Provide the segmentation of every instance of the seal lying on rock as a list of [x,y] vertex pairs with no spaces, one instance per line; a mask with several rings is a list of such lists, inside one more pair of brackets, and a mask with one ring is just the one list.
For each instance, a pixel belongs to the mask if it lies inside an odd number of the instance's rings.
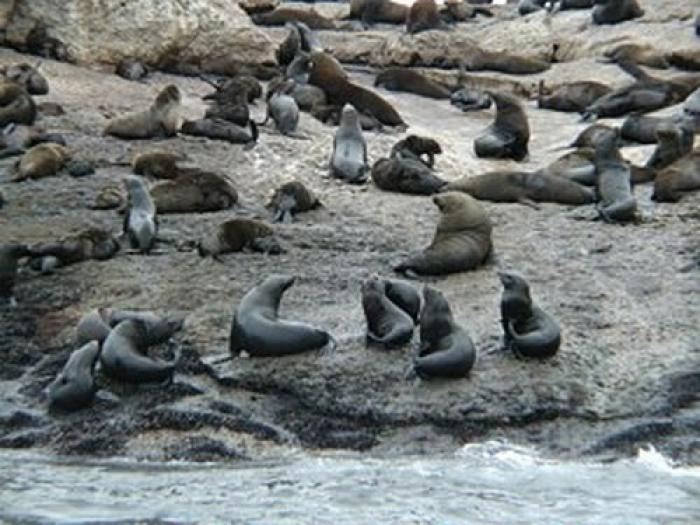
[[585,148],[579,148],[560,157],[539,171],[547,175],[565,178],[587,186],[592,186],[596,184],[597,176],[594,161],[595,153],[593,148],[587,147]]
[[375,79],[374,86],[379,86],[391,91],[395,91],[411,93],[430,98],[439,99],[446,99],[450,98],[450,92],[446,87],[431,80],[420,73],[409,68],[403,68],[393,67],[380,72]]
[[601,25],[606,24],[614,24],[644,16],[644,10],[640,8],[636,0],[595,0],[592,15],[593,23]]
[[177,86],[170,84],[161,90],[154,102],[148,110],[129,114],[110,120],[104,131],[104,135],[112,135],[124,139],[144,139],[160,137],[169,137],[176,134],[180,125],[181,95]]
[[0,84],[0,128],[3,128],[10,123],[32,125],[36,119],[37,115],[37,110],[35,102],[29,93],[22,87],[15,82],[2,81]]
[[238,200],[238,193],[231,183],[222,175],[195,168],[181,168],[176,179],[161,181],[153,186],[150,193],[158,213],[182,213],[218,211],[231,208]]
[[424,305],[420,317],[420,350],[412,365],[413,372],[421,378],[462,378],[468,375],[476,360],[476,350],[472,341],[465,329],[456,324],[447,300],[441,292],[426,285],[423,290]]
[[102,351],[100,355],[100,362],[106,375],[117,380],[132,383],[172,381],[172,377],[181,355],[179,347],[171,361],[165,362],[152,359],[145,354],[151,339],[147,324],[142,321],[134,319],[129,319],[121,322],[112,329],[102,345]]
[[398,156],[390,158],[383,158],[376,161],[371,170],[371,176],[376,186],[385,191],[393,191],[401,193],[420,195],[431,195],[440,191],[446,186],[447,182],[434,174],[431,169],[422,162],[411,158]]
[[82,316],[78,323],[76,330],[76,340],[79,345],[83,345],[91,341],[96,341],[102,344],[113,327],[126,320],[136,320],[144,324],[146,328],[146,346],[161,344],[169,340],[172,335],[183,328],[184,318],[177,316],[161,316],[149,311],[126,310],[113,308],[95,308]]
[[678,160],[658,173],[654,181],[654,189],[651,199],[658,202],[676,202],[680,200],[685,192],[695,191],[700,190],[700,150],[696,150],[691,153]]
[[367,324],[366,338],[368,343],[374,343],[389,348],[404,345],[410,341],[413,335],[414,322],[408,314],[387,297],[385,289],[387,284],[376,276],[373,276],[364,282],[361,289],[363,310]]
[[665,122],[659,125],[656,129],[658,144],[651,156],[647,162],[646,167],[657,170],[665,168],[692,151],[694,140],[694,131],[691,122],[682,120],[678,122]]
[[478,89],[462,88],[450,94],[450,103],[465,112],[491,108],[492,103],[492,99],[484,92]]
[[30,255],[29,248],[25,245],[14,243],[0,245],[0,304],[6,302],[14,305],[13,291],[16,280],[19,259]]
[[530,136],[530,131],[526,113],[517,99],[509,94],[492,91],[485,92],[496,102],[496,117],[494,123],[487,128],[484,133],[474,140],[474,150],[477,156],[483,158],[510,158],[517,161],[523,161],[528,156],[528,144]]
[[[435,140],[429,137],[414,135],[409,135],[395,144],[392,148],[390,156],[393,158],[406,158],[415,160],[424,163],[428,168],[433,168],[435,155],[442,154],[442,149],[439,143]],[[423,155],[428,156],[427,160],[423,160]]]
[[16,182],[28,179],[37,179],[56,175],[64,166],[68,160],[69,156],[68,150],[62,145],[50,142],[39,144],[29,149],[16,164],[14,168],[14,173],[11,180]]
[[91,341],[72,353],[61,371],[56,378],[47,388],[47,392],[50,408],[68,411],[74,411],[88,406],[94,399],[97,388],[94,378],[94,369],[100,353],[100,344],[96,341]]
[[244,350],[250,355],[256,357],[276,357],[318,349],[330,344],[330,350],[334,350],[336,346],[335,339],[327,332],[303,323],[279,319],[278,314],[279,304],[283,293],[294,284],[295,278],[287,275],[273,274],[265,279],[246,294],[241,300],[234,314],[230,337],[230,351],[234,358]]
[[30,267],[48,274],[58,266],[66,266],[91,259],[98,260],[106,260],[112,258],[119,250],[119,244],[109,231],[99,228],[88,228],[75,235],[66,237],[57,242],[51,243],[41,243],[30,247]]
[[25,89],[29,95],[45,95],[49,93],[49,85],[46,79],[38,70],[39,64],[32,66],[26,63],[20,63],[1,68],[0,73],[8,81],[17,83]]
[[654,68],[665,69],[669,68],[669,63],[666,58],[665,54],[659,51],[652,46],[648,45],[628,44],[622,44],[603,52],[603,57],[600,61],[604,63],[616,63],[629,62]]
[[278,7],[271,11],[252,15],[251,18],[255,24],[263,26],[283,26],[289,22],[297,21],[305,24],[312,29],[322,29],[326,30],[335,29],[335,25],[334,21],[323,16],[312,9],[308,10],[286,7]]
[[351,183],[364,183],[367,179],[366,172],[368,168],[367,163],[367,145],[362,133],[356,109],[347,103],[343,108],[340,124],[334,136],[333,149],[330,160],[330,169],[331,175]]
[[415,0],[409,9],[406,19],[406,32],[409,34],[415,34],[424,31],[435,29],[444,29],[446,26],[439,13],[435,0]]
[[433,196],[433,201],[441,213],[433,240],[429,246],[421,252],[411,255],[395,267],[396,272],[413,272],[423,275],[439,275],[471,270],[483,264],[492,251],[491,231],[493,226],[485,210],[480,203],[468,195],[453,192]]
[[252,103],[258,98],[262,97],[262,86],[258,80],[253,76],[245,74],[240,74],[231,78],[220,84],[212,83],[215,88],[215,92],[205,95],[202,100],[211,100],[218,104],[226,105],[239,100],[240,96],[243,94],[248,103]]
[[361,20],[366,27],[375,23],[404,24],[408,13],[409,6],[389,0],[350,0],[350,13],[346,19],[352,19]]
[[176,178],[179,173],[179,168],[178,163],[187,159],[185,154],[156,149],[153,149],[135,154],[131,162],[131,169],[135,174],[152,177],[158,179],[171,179]]
[[241,144],[254,145],[258,137],[258,131],[256,123],[252,119],[248,122],[250,131],[229,121],[218,119],[212,119],[206,118],[193,121],[184,121],[180,130],[182,134],[205,137],[210,139],[223,140],[235,144]]
[[273,215],[272,220],[275,222],[289,223],[293,222],[293,214],[299,213],[318,208],[321,204],[316,195],[301,182],[294,180],[286,183],[276,189],[267,207],[272,209]]
[[617,146],[617,134],[613,135],[607,135],[598,142],[595,148],[595,163],[598,176],[597,183],[599,199],[598,210],[603,219],[609,222],[615,221],[620,222],[631,221],[635,219],[637,207],[636,200],[632,192],[630,177],[630,169],[621,156]]
[[544,80],[539,83],[538,98],[538,107],[544,109],[548,109],[565,112],[582,112],[589,106],[602,96],[610,92],[611,88],[598,82],[590,81],[583,81],[564,84],[557,87],[548,95],[544,95]]
[[421,307],[421,296],[417,289],[407,282],[401,280],[384,278],[384,287],[386,296],[397,306],[409,315],[415,324],[418,320]]
[[658,139],[656,134],[658,126],[664,123],[672,123],[674,119],[666,117],[661,117],[649,116],[642,113],[633,113],[625,118],[620,129],[620,134],[623,139],[644,144],[649,144],[656,143]]
[[568,147],[586,148],[584,147],[594,148],[599,140],[604,137],[611,134],[616,135],[616,129],[606,125],[598,124],[594,124],[589,126],[579,133],[572,143]]
[[248,248],[258,252],[277,254],[281,253],[282,249],[272,229],[267,224],[253,219],[241,218],[235,218],[222,223],[212,232],[204,236],[197,245],[199,256],[210,256],[217,257],[222,254],[241,251]]
[[510,272],[499,272],[499,276],[504,288],[500,305],[505,347],[511,349],[518,355],[529,357],[545,358],[553,356],[559,349],[561,342],[561,331],[555,320],[535,304],[531,298],[529,285],[521,276]]
[[582,205],[594,202],[595,196],[593,191],[572,180],[561,177],[553,176],[541,171],[535,172],[497,171],[474,176],[466,176],[448,184],[446,190],[451,191],[460,191],[466,193],[479,200],[487,200],[495,202],[518,202],[522,204],[531,205],[532,201],[539,202],[552,202],[564,204]]
[[128,238],[132,248],[137,249],[143,253],[149,253],[154,246],[157,232],[156,207],[145,182],[140,177],[130,176],[125,178],[125,183],[128,193],[128,205],[124,216],[123,229]]

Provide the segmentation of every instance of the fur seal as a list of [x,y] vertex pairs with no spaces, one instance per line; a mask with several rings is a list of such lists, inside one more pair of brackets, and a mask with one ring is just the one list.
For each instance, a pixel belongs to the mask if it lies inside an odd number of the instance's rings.
[[376,186],[385,191],[393,191],[401,193],[420,195],[430,195],[440,192],[448,183],[437,176],[422,162],[413,158],[397,156],[390,158],[383,158],[376,161],[371,170],[371,176]]
[[668,54],[668,60],[672,66],[683,70],[696,71],[700,71],[700,52],[695,48],[690,49],[676,50]]
[[597,144],[595,148],[595,163],[598,176],[597,183],[598,194],[600,199],[597,208],[602,218],[608,222],[625,222],[635,220],[637,204],[631,188],[630,173],[630,168],[623,160],[618,149],[617,134],[604,136]]
[[171,381],[180,357],[180,349],[178,348],[173,359],[167,362],[159,361],[152,359],[145,354],[151,339],[147,324],[141,320],[129,319],[121,322],[112,329],[103,344],[100,359],[102,369],[110,378],[130,383],[154,382]]
[[434,378],[462,378],[468,375],[476,360],[476,349],[471,339],[465,329],[455,323],[449,304],[441,292],[426,285],[423,289],[423,309],[420,315],[420,346],[418,355],[413,361],[412,370],[417,376],[425,379]]
[[48,386],[47,391],[50,409],[59,409],[65,411],[74,411],[88,406],[94,399],[97,389],[93,376],[95,367],[100,353],[100,344],[96,341],[91,341],[80,348],[71,353],[68,360],[61,371],[52,383]]
[[366,336],[368,344],[378,344],[388,348],[405,345],[412,339],[414,326],[413,320],[408,314],[389,299],[385,293],[386,282],[373,275],[361,285],[362,304],[367,324]]
[[100,189],[97,194],[94,202],[89,208],[97,210],[120,209],[123,209],[127,201],[127,196],[125,193],[123,186],[116,184],[110,184]]
[[406,281],[388,278],[384,278],[384,288],[386,296],[397,306],[409,315],[415,324],[418,322],[421,306],[421,297],[419,292],[410,284]]
[[244,92],[238,94],[238,97],[233,100],[224,103],[216,102],[208,107],[205,112],[205,119],[218,119],[231,122],[239,126],[247,126],[250,119],[250,113],[247,100],[247,94]]
[[388,90],[411,93],[430,98],[439,99],[450,99],[450,91],[445,87],[429,79],[423,75],[409,68],[389,68],[379,73],[375,79],[374,86],[381,86]]
[[28,179],[37,179],[52,176],[62,169],[68,159],[68,152],[66,148],[58,144],[52,143],[42,143],[29,149],[16,164],[14,173],[11,180],[16,182]]
[[594,148],[586,147],[577,149],[564,155],[551,163],[540,171],[545,174],[551,176],[562,177],[587,186],[595,186],[597,177],[594,160],[595,156]]
[[620,131],[621,138],[631,141],[638,142],[644,144],[649,144],[656,143],[658,139],[656,133],[659,126],[663,123],[672,123],[673,119],[669,118],[651,116],[640,113],[634,113],[627,116],[623,122]]
[[271,117],[278,131],[284,135],[290,135],[296,131],[299,121],[299,108],[295,100],[290,94],[295,84],[294,80],[287,78],[275,91],[268,95],[267,115],[265,120],[260,125],[264,124]]
[[500,306],[505,345],[518,355],[528,357],[545,358],[550,357],[557,353],[561,344],[561,331],[555,320],[535,304],[531,298],[529,284],[520,276],[511,272],[499,272],[498,274],[504,288]]
[[404,24],[407,17],[409,8],[405,5],[388,0],[350,0],[350,13],[347,19],[356,19],[361,21],[365,26],[369,26],[375,23]]
[[489,51],[475,47],[461,58],[459,65],[470,71],[477,71],[490,70],[510,74],[516,74],[523,75],[540,73],[548,70],[551,66],[550,62],[545,61],[538,58],[510,54],[505,52],[493,51]]
[[40,63],[35,66],[32,66],[26,63],[21,63],[5,67],[0,70],[6,80],[17,83],[25,89],[29,95],[45,95],[49,93],[49,84],[45,77],[39,73],[38,68]]
[[644,10],[640,8],[636,0],[595,0],[592,15],[593,24],[603,25],[616,24],[625,21],[644,16]]
[[50,243],[41,243],[30,247],[30,266],[36,270],[40,270],[45,273],[49,273],[57,266],[66,266],[92,259],[97,260],[106,260],[112,258],[119,250],[119,244],[109,231],[98,228],[88,228],[75,235],[68,236],[56,242]]
[[248,146],[252,146],[257,142],[258,136],[258,131],[256,123],[252,119],[248,121],[249,126],[249,130],[225,120],[219,119],[201,119],[192,121],[187,120],[183,122],[180,131],[183,134],[204,137],[217,140],[222,140],[234,144],[244,144]]
[[610,87],[595,81],[583,81],[564,84],[557,87],[548,95],[544,95],[544,81],[540,81],[537,100],[539,109],[548,109],[565,112],[582,112],[589,106],[602,96],[607,94],[611,91]]
[[276,50],[276,56],[279,66],[288,66],[301,50],[301,35],[299,30],[295,25],[289,22],[284,25],[288,30],[288,34]]
[[395,267],[396,272],[414,272],[421,275],[439,275],[472,270],[484,263],[492,251],[491,231],[493,226],[483,206],[469,195],[453,192],[432,196],[433,203],[439,208],[441,215],[431,244],[422,251],[411,255]]
[[293,222],[293,214],[300,213],[317,208],[322,205],[314,192],[307,188],[302,182],[294,180],[286,183],[276,189],[270,200],[267,207],[272,209],[273,216],[272,218],[273,222],[280,222],[288,224]]
[[651,199],[658,202],[678,202],[682,197],[684,192],[687,192],[700,190],[700,150],[694,150],[694,151],[673,163],[659,172],[654,180],[654,187]]
[[210,256],[216,258],[222,254],[243,251],[246,247],[258,252],[273,254],[280,254],[282,249],[271,227],[258,220],[243,218],[234,218],[222,223],[213,231],[205,235],[196,246],[201,257]]
[[37,110],[36,105],[31,95],[27,93],[25,89],[18,84],[13,82],[3,81],[0,84],[0,127],[4,128],[6,126],[13,123],[31,125],[35,122],[37,115]]
[[241,95],[245,94],[248,103],[252,103],[257,99],[262,97],[263,92],[261,84],[254,76],[246,74],[239,74],[221,84],[212,84],[215,89],[215,91],[204,96],[202,100],[210,100],[220,104],[224,105],[238,101]]
[[149,109],[144,111],[132,113],[110,120],[103,133],[124,139],[144,139],[160,137],[169,137],[175,135],[179,129],[180,123],[181,96],[178,87],[171,84],[162,89]]
[[593,0],[560,0],[558,6],[559,10],[584,9],[593,8],[595,1]]
[[670,65],[664,53],[659,52],[649,45],[629,44],[621,44],[605,51],[604,50],[602,62],[607,63],[614,63],[629,62],[654,68],[667,69]]
[[148,74],[148,70],[143,63],[135,59],[126,58],[122,60],[117,64],[115,72],[117,75],[127,80],[135,81],[139,81],[145,78]]
[[525,16],[532,13],[542,10],[545,6],[548,0],[520,0],[518,3],[518,12],[521,16]]
[[467,88],[462,88],[450,94],[450,103],[465,112],[490,108],[492,104],[492,99],[487,94],[480,90]]
[[334,136],[333,148],[330,160],[330,169],[331,175],[351,183],[364,183],[367,179],[366,172],[368,168],[367,161],[367,146],[360,127],[357,110],[348,103],[343,108],[340,124]]
[[578,205],[588,204],[595,201],[595,196],[593,191],[572,180],[566,178],[554,176],[542,171],[530,172],[504,171],[496,171],[473,176],[466,176],[448,184],[446,188],[449,191],[458,191],[466,193],[479,200],[487,200],[495,202],[517,202],[528,205],[532,205],[532,201],[539,202],[551,202],[563,204]]
[[178,175],[175,179],[157,182],[151,189],[150,194],[158,213],[178,213],[218,211],[230,208],[238,201],[238,193],[231,183],[223,175],[194,168],[180,168]]
[[158,179],[171,179],[176,178],[179,173],[178,163],[187,159],[185,154],[158,149],[154,149],[136,153],[132,159],[131,164],[131,169],[135,174],[152,177]]
[[113,327],[126,320],[136,320],[144,324],[146,328],[146,342],[148,346],[160,344],[168,341],[173,334],[182,329],[184,319],[180,317],[161,316],[149,311],[139,311],[108,308],[95,308],[81,317],[76,328],[76,341],[80,346],[94,340],[102,344]]
[[149,191],[142,178],[128,175],[125,179],[125,186],[128,192],[128,205],[125,212],[123,224],[123,231],[127,236],[132,247],[144,253],[149,253],[155,244],[157,232],[156,207]]
[[323,16],[313,9],[308,10],[286,7],[279,7],[268,12],[252,15],[251,18],[255,24],[265,26],[283,26],[289,22],[297,21],[305,24],[311,29],[317,29],[328,30],[335,29],[336,25],[334,21]]
[[615,135],[616,133],[616,129],[606,125],[598,124],[594,124],[587,127],[581,132],[577,136],[574,140],[568,147],[585,148],[587,147],[594,148],[598,141],[602,138],[610,134]]
[[669,122],[660,124],[656,130],[658,144],[645,166],[657,170],[662,169],[670,165],[693,150],[694,136],[694,131],[690,122],[681,120],[680,122]]
[[[436,140],[429,137],[414,135],[412,134],[397,142],[392,148],[390,156],[393,158],[407,158],[416,160],[424,163],[427,167],[432,168],[434,164],[434,156],[442,153],[441,145]],[[427,160],[423,159],[423,155],[427,155]]]
[[25,245],[14,243],[0,245],[0,302],[8,302],[14,305],[13,290],[16,280],[19,260],[30,255],[29,248]]
[[328,345],[331,351],[336,348],[336,341],[330,333],[301,322],[289,321],[280,319],[278,313],[280,300],[284,292],[294,284],[296,277],[274,273],[244,295],[235,311],[232,322],[230,338],[230,352],[234,358],[244,350],[250,355],[256,357],[274,357],[298,353],[318,349]]
[[384,125],[393,126],[405,126],[404,122],[394,107],[377,94],[363,87],[351,82],[336,59],[324,52],[312,52],[310,57],[311,65],[309,83],[323,89],[330,103],[341,106],[348,103],[353,105],[358,112],[371,115]]
[[464,22],[468,20],[473,19],[480,15],[491,18],[495,15],[487,8],[474,7],[465,0],[449,0],[444,2],[439,11],[440,16],[445,23],[450,24],[455,24],[459,22]]
[[496,117],[494,122],[486,129],[484,133],[474,140],[474,151],[479,158],[510,158],[517,161],[523,161],[528,155],[528,144],[530,136],[530,130],[526,114],[520,102],[513,95],[494,91],[485,92],[493,99],[496,105]]
[[446,26],[439,13],[435,0],[415,0],[409,9],[406,19],[406,33],[413,34],[433,29],[444,29]]

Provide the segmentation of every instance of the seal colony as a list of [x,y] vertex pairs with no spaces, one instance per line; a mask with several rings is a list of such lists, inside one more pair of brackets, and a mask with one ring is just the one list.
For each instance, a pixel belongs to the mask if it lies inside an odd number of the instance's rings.
[[[374,89],[356,79],[329,49],[324,50],[312,29],[329,30],[341,23],[300,8],[280,8],[253,16],[262,25],[285,25],[289,32],[278,50],[276,76],[262,80],[243,74],[212,83],[217,91],[205,96],[209,106],[196,117],[190,87],[143,85],[154,102],[104,121],[102,142],[129,154],[99,161],[115,172],[123,205],[122,236],[116,239],[109,228],[86,227],[83,232],[33,244],[26,238],[0,245],[0,295],[9,310],[17,300],[31,302],[36,280],[68,282],[73,264],[114,259],[120,264],[137,261],[143,275],[129,275],[123,293],[142,286],[147,297],[156,296],[158,256],[182,271],[182,287],[193,292],[193,304],[210,292],[198,281],[186,282],[188,265],[202,267],[222,280],[217,291],[235,289],[222,331],[213,322],[210,330],[224,332],[231,359],[274,357],[286,366],[306,353],[322,368],[346,350],[364,313],[363,333],[369,352],[382,352],[409,368],[409,378],[461,381],[468,390],[483,341],[468,335],[475,326],[460,308],[450,308],[456,294],[449,288],[460,279],[499,279],[504,288],[499,310],[504,346],[520,357],[553,358],[567,349],[557,318],[562,305],[543,294],[546,309],[534,303],[525,277],[502,268],[512,254],[500,248],[498,239],[510,234],[500,206],[479,201],[522,203],[541,210],[539,203],[554,203],[553,213],[570,213],[564,206],[589,206],[607,223],[628,223],[621,235],[629,234],[640,221],[641,195],[635,195],[636,172],[644,170],[645,182],[653,182],[653,201],[674,202],[700,188],[693,126],[677,118],[649,116],[641,112],[683,101],[700,83],[697,75],[653,77],[638,65],[672,67],[651,50],[614,49],[602,55],[635,77],[627,86],[610,86],[593,80],[538,87],[536,104],[505,84],[487,89],[446,85],[411,67],[385,67],[375,72]],[[71,411],[91,406],[98,391],[98,376],[125,383],[164,383],[154,387],[166,391],[179,372],[184,343],[200,352],[197,340],[180,337],[181,323],[176,328],[156,315],[115,308],[108,296],[79,321],[77,342],[45,393],[50,408]],[[629,116],[621,130],[595,123],[571,143],[578,148],[547,166],[524,165],[541,145],[528,120],[539,109],[581,113],[585,118]],[[404,93],[449,108],[465,119],[491,124],[479,134],[461,137],[458,157],[430,136],[403,133],[413,124],[394,101]],[[13,170],[15,186],[48,185],[65,175],[64,166],[84,153],[48,134],[36,127],[31,132],[43,137],[40,144],[9,145],[13,128],[7,129],[8,150],[22,152]],[[50,73],[46,78],[25,64],[9,70],[0,86],[0,117],[10,126],[55,125],[38,111],[33,97],[49,94]],[[422,0],[409,9],[386,1],[352,2],[351,15],[366,25],[388,22],[405,25],[406,36],[446,30],[447,23],[433,0]],[[399,217],[388,206],[375,209],[371,228],[396,227],[382,244],[356,235],[349,240],[336,230],[338,214],[350,224],[357,218],[349,208],[339,211],[336,196],[348,192],[359,210],[380,191],[409,194],[411,198],[382,192],[381,199],[405,198],[406,207]],[[311,246],[324,251],[362,253],[370,263],[404,275],[407,281],[367,272],[367,267],[336,268],[327,283],[314,278],[313,267],[328,261],[305,260],[308,273],[287,273],[288,254],[298,255]],[[644,11],[633,2],[561,2],[561,9],[586,7],[596,25],[615,24],[644,16]],[[325,317],[324,305],[334,304],[337,289],[353,289],[357,308],[332,325]],[[282,166],[294,150],[297,180],[283,183],[256,163],[262,156]],[[326,126],[325,142],[316,135],[304,136],[307,113],[337,115],[337,129]],[[638,167],[624,158],[625,139],[658,145]],[[529,64],[496,53],[500,66],[516,75]],[[212,161],[223,147],[236,151],[235,165],[223,167]],[[415,243],[421,223],[436,224],[430,243]],[[152,346],[168,345],[169,359],[147,355]],[[437,209],[433,215],[410,203],[424,203],[428,194]],[[476,53],[464,62],[465,69],[479,69],[482,55]],[[393,264],[385,255],[422,247]],[[323,151],[322,167],[312,165],[305,153]],[[272,120],[278,133],[258,128],[261,116]],[[13,189],[8,185],[5,207],[13,211]],[[521,3],[521,11],[544,7],[542,2]],[[465,157],[478,166],[478,172],[467,172]],[[416,351],[410,352],[417,324],[419,329]],[[296,282],[300,282],[283,305],[282,297]],[[480,296],[473,301],[480,309],[489,303]],[[435,118],[429,131],[440,132],[440,122]],[[264,143],[263,153],[245,148]],[[118,218],[118,212],[104,211],[102,217]],[[542,70],[539,57],[532,62],[534,70]],[[246,286],[254,272],[258,284]],[[675,63],[692,64],[690,55]],[[34,277],[31,270],[54,275]],[[422,289],[413,283],[430,279]]]

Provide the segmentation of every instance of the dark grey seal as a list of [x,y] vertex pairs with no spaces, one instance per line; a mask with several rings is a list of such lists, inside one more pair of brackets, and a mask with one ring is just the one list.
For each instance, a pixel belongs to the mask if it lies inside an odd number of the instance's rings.
[[518,161],[524,160],[528,155],[528,144],[530,136],[530,131],[526,113],[517,99],[512,95],[500,92],[489,91],[485,92],[496,102],[496,117],[494,122],[486,129],[484,133],[474,140],[474,150],[476,155],[481,158],[508,158]]
[[373,343],[389,348],[405,345],[412,339],[414,326],[412,318],[386,296],[386,282],[373,275],[362,284],[361,292],[363,309],[367,325],[366,337],[368,343]]
[[607,222],[623,222],[635,220],[637,205],[631,186],[631,174],[629,166],[620,155],[617,144],[617,134],[613,135],[607,135],[598,142],[595,149],[595,157],[594,161],[597,173],[597,184],[599,199],[597,207],[602,218]]
[[53,382],[48,386],[47,391],[50,409],[57,409],[65,411],[74,411],[86,407],[93,401],[97,389],[94,378],[94,369],[100,353],[100,344],[96,341],[91,341],[72,353],[64,367]]
[[330,171],[333,176],[352,183],[364,183],[367,179],[367,146],[359,122],[357,110],[351,104],[345,104],[342,111],[340,124],[335,134],[330,162]]

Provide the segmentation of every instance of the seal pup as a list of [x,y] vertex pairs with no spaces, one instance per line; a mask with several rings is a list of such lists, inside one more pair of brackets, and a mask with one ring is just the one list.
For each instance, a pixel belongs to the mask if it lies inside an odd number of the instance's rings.
[[179,346],[172,360],[167,362],[152,359],[146,355],[149,338],[148,326],[142,320],[130,319],[121,322],[112,329],[102,345],[102,351],[100,355],[100,363],[105,374],[114,379],[130,383],[159,382],[167,381],[170,383],[181,355]]
[[694,130],[689,122],[681,120],[680,122],[666,122],[659,125],[656,130],[658,145],[644,166],[657,170],[662,169],[670,165],[680,158],[688,154],[693,150],[694,138]]
[[47,388],[47,394],[49,401],[49,408],[67,411],[76,411],[89,405],[93,400],[97,391],[97,386],[94,379],[94,369],[100,353],[100,344],[96,341],[90,341],[80,348],[72,352],[63,368],[52,383]]
[[290,93],[294,87],[295,83],[293,79],[288,79],[273,92],[268,94],[267,114],[265,120],[259,125],[264,125],[271,116],[278,131],[284,135],[290,135],[295,132],[298,126],[299,118],[299,108],[296,102]]
[[37,70],[41,62],[34,66],[25,63],[21,63],[8,66],[2,69],[2,73],[6,80],[17,83],[25,89],[29,95],[45,95],[49,93],[49,85],[47,79]]
[[226,141],[233,144],[244,144],[244,150],[247,147],[252,147],[256,144],[258,137],[258,132],[257,125],[254,120],[250,119],[248,123],[250,129],[248,130],[229,121],[218,119],[207,118],[192,121],[188,120],[184,121],[179,132],[188,135],[205,137],[207,138]]
[[538,91],[538,96],[537,103],[539,108],[565,112],[582,112],[589,106],[602,96],[607,94],[611,91],[610,87],[595,81],[583,81],[564,84],[556,87],[552,92],[547,95],[545,94],[544,81],[540,81]]
[[374,86],[379,86],[391,91],[395,91],[411,93],[430,98],[439,99],[450,99],[450,91],[442,85],[429,79],[423,75],[409,68],[392,67],[381,72],[375,77]]
[[178,175],[175,179],[160,181],[151,188],[150,194],[158,213],[178,213],[218,211],[230,208],[238,201],[238,194],[236,190],[225,176],[196,168],[180,168]]
[[518,274],[511,272],[499,272],[498,275],[504,288],[500,305],[505,347],[512,350],[519,356],[542,358],[550,357],[557,353],[561,344],[561,331],[555,320],[532,301],[529,284]]
[[156,207],[145,182],[140,177],[129,176],[124,179],[128,195],[128,204],[124,215],[123,230],[127,236],[132,247],[146,254],[150,253],[155,243],[157,232]]
[[435,0],[415,0],[409,9],[406,18],[406,33],[413,34],[433,29],[444,29],[446,26],[439,13]]
[[411,272],[421,275],[440,275],[472,270],[483,264],[492,252],[492,243],[491,236],[492,224],[483,206],[469,195],[455,192],[448,192],[431,197],[433,201],[440,211],[441,215],[431,244],[420,252],[410,255],[393,269],[398,272]]
[[105,135],[110,135],[124,139],[143,139],[175,136],[180,126],[181,95],[177,86],[171,84],[162,89],[149,109],[139,112],[131,113],[121,117],[117,117],[109,121],[103,133]]
[[207,79],[200,77],[215,88],[215,91],[202,97],[203,100],[210,101],[223,105],[231,103],[238,100],[241,94],[245,94],[248,103],[253,103],[256,99],[261,98],[263,93],[261,84],[255,77],[247,74],[239,74],[229,79],[221,84],[213,83]]
[[678,202],[682,197],[685,192],[695,191],[700,190],[700,150],[695,149],[692,153],[683,157],[659,172],[654,179],[654,186],[651,198],[657,202]]
[[414,320],[403,310],[388,298],[385,291],[386,283],[377,276],[373,276],[362,283],[361,290],[363,309],[367,325],[366,334],[367,343],[380,345],[386,348],[390,348],[405,345],[413,338]]
[[248,105],[248,97],[246,92],[241,92],[234,99],[224,102],[215,102],[208,107],[205,112],[205,119],[219,119],[231,122],[239,126],[247,126],[250,119],[250,113]]
[[[440,145],[436,140],[429,137],[420,136],[411,134],[398,142],[392,147],[390,158],[406,158],[415,160],[424,163],[427,167],[432,168],[434,164],[435,155],[441,154],[442,150]],[[423,159],[423,155],[427,155],[427,160]]]
[[301,322],[282,320],[278,316],[279,304],[283,293],[293,285],[296,278],[288,275],[272,274],[244,295],[234,313],[230,336],[230,352],[234,358],[244,350],[253,357],[278,357],[322,348],[328,344],[330,352],[336,348],[336,341],[330,333]]
[[211,256],[216,259],[222,254],[242,251],[247,248],[257,252],[272,254],[279,254],[283,251],[271,227],[259,220],[244,218],[234,218],[226,221],[218,225],[216,229],[204,236],[196,246],[200,257]]
[[431,195],[440,191],[447,185],[446,181],[435,175],[429,167],[421,161],[408,157],[397,156],[390,158],[383,158],[376,161],[371,170],[371,177],[377,187],[383,190],[416,195]]
[[602,25],[607,24],[614,24],[644,16],[644,10],[640,8],[636,0],[595,0],[592,12],[592,20],[594,24]]
[[50,273],[59,266],[66,266],[88,260],[106,260],[112,258],[120,249],[119,244],[109,231],[99,228],[87,228],[77,234],[65,237],[57,242],[36,244],[30,247],[30,267],[43,273]]
[[342,111],[340,124],[335,133],[330,161],[330,169],[331,175],[351,183],[361,184],[367,180],[366,172],[368,168],[367,161],[367,146],[359,122],[357,110],[351,104],[345,104]]
[[450,103],[465,112],[491,108],[492,100],[487,94],[480,90],[467,88],[462,88],[450,94]]
[[54,143],[41,143],[29,149],[16,164],[14,168],[14,173],[11,180],[15,182],[27,179],[37,179],[56,175],[64,166],[69,157],[68,151],[64,146]]
[[21,86],[14,82],[0,81],[0,127],[3,128],[12,123],[31,125],[35,122],[37,115],[37,107],[31,95]]
[[286,183],[275,190],[267,206],[268,208],[272,209],[272,221],[288,224],[293,222],[293,215],[317,208],[322,205],[319,200],[312,190],[308,189],[301,181],[294,180]]
[[630,169],[621,156],[617,145],[617,134],[613,135],[607,135],[598,142],[595,148],[595,163],[598,176],[597,185],[599,200],[597,207],[602,218],[607,222],[625,222],[634,220],[636,216],[637,204],[631,188]]
[[19,260],[30,255],[29,249],[26,245],[15,243],[0,244],[0,303],[6,302],[13,306],[17,304],[13,295],[13,291],[16,280]]
[[172,179],[177,177],[179,173],[178,163],[187,159],[186,154],[157,149],[153,149],[137,153],[133,157],[131,163],[131,168],[133,173],[158,179]]
[[422,379],[439,378],[459,378],[466,377],[472,369],[476,359],[476,349],[466,330],[455,322],[448,302],[441,292],[426,285],[423,289],[423,301],[424,305],[420,315],[420,344],[418,356],[413,359],[412,372]]
[[509,94],[493,91],[485,92],[493,99],[496,105],[496,117],[494,122],[486,129],[484,133],[474,140],[474,150],[476,155],[481,158],[508,158],[518,161],[524,160],[528,155],[528,144],[530,136],[530,131],[526,113],[517,99]]
[[384,291],[389,300],[409,315],[415,324],[418,322],[421,306],[421,296],[417,289],[407,282],[402,280],[388,278],[384,278]]

